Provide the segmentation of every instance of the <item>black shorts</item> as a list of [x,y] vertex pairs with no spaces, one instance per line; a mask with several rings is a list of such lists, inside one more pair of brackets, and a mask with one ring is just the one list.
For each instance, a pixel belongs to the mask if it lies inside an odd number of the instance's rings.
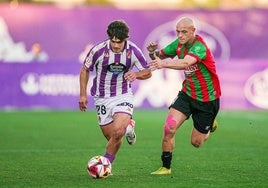
[[187,120],[192,114],[193,123],[195,128],[200,132],[204,134],[208,133],[211,129],[214,121],[219,110],[220,103],[218,99],[208,102],[204,102],[198,101],[193,99],[185,93],[181,91],[180,91],[178,95],[174,101],[170,106],[169,108],[171,107],[181,112],[187,116]]

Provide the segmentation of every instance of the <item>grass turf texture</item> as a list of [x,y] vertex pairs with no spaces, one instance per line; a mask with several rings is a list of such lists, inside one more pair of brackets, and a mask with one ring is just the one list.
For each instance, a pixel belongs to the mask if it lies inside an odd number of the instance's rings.
[[135,187],[139,188],[158,187],[165,188],[192,187],[235,187],[268,187],[268,181],[268,112],[258,111],[251,112],[221,111],[218,117],[219,126],[217,131],[211,134],[210,138],[202,147],[197,149],[191,146],[190,142],[191,120],[186,121],[176,134],[176,146],[173,154],[172,169],[172,174],[160,176],[149,174],[161,166],[160,158],[162,129],[165,118],[166,111],[136,110],[134,116],[136,123],[137,143],[130,147],[125,139],[113,165],[113,175],[105,179],[91,179],[86,170],[87,161],[93,156],[103,154],[106,143],[97,124],[95,111],[82,112],[60,111],[36,112],[32,111],[10,112],[0,112],[0,187],[83,187],[102,188]]

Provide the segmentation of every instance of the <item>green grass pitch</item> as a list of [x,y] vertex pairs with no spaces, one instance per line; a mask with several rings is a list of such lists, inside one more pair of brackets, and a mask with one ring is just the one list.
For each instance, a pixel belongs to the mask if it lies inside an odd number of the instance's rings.
[[102,155],[105,150],[106,142],[97,124],[95,112],[91,111],[84,113],[77,111],[30,111],[0,112],[0,187],[53,187],[57,188],[62,187],[119,188],[150,188],[166,188],[193,187],[204,188],[210,187],[237,188],[268,187],[268,111],[221,111],[218,116],[219,127],[216,132],[212,133],[208,141],[200,148],[193,148],[190,143],[191,120],[186,121],[176,134],[176,146],[173,154],[172,169],[172,174],[161,176],[149,174],[160,167],[161,142],[162,130],[167,110],[135,110],[134,117],[136,123],[137,143],[132,146],[128,145],[125,139],[113,165],[113,175],[105,179],[93,179],[89,177],[86,168],[89,158],[95,155]]

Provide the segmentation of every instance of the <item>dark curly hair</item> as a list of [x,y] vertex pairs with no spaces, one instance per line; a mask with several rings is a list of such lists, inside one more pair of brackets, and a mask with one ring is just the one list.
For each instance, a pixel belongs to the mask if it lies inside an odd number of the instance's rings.
[[108,27],[107,30],[107,34],[110,39],[113,39],[114,37],[120,40],[123,40],[129,37],[128,35],[129,31],[129,28],[127,24],[122,20],[118,20],[111,22]]

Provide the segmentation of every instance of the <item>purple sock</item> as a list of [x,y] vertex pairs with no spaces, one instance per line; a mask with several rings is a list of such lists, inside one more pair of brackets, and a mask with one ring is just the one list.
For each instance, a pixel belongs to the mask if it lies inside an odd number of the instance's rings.
[[115,158],[115,155],[110,154],[106,152],[104,156],[105,157],[108,159],[109,159],[109,160],[112,164]]

